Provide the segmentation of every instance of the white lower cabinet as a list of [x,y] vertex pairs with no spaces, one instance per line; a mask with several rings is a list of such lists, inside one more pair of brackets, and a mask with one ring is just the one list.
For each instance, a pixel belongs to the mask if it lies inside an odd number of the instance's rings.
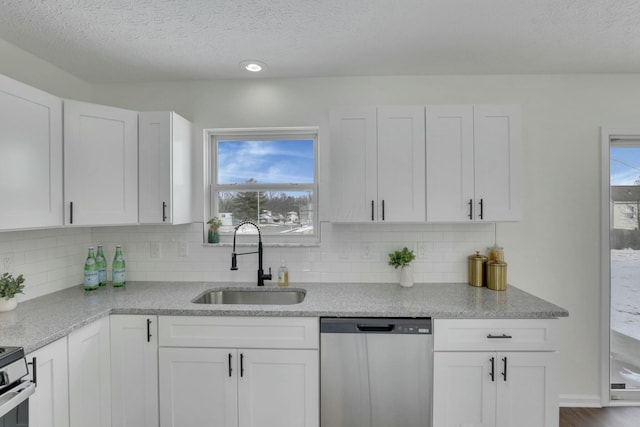
[[[160,382],[160,427],[196,426],[201,427],[317,427],[319,423],[319,400],[318,319],[278,318],[235,318],[167,317],[161,316],[159,360]],[[169,346],[197,336],[203,348]],[[246,342],[249,336],[253,337],[253,348],[225,347],[229,342]],[[269,345],[276,348],[260,348]]]
[[69,383],[69,403],[70,423],[71,427],[111,427],[111,421],[110,351],[109,317],[105,317],[70,333],[68,337]]
[[29,399],[29,424],[36,427],[69,427],[69,395],[67,347],[67,338],[64,337],[27,355],[32,380],[37,384],[36,391]]
[[318,351],[312,350],[182,348],[160,348],[160,412],[161,426],[262,427],[278,426],[287,427],[318,426],[317,404],[319,393],[318,370]]
[[[440,335],[441,339],[435,339],[434,360],[433,427],[557,427],[559,420],[558,395],[558,353],[550,349],[555,346],[555,325],[547,320],[435,320],[434,325],[434,336]],[[540,344],[546,351],[531,351],[532,340],[537,336],[548,344]],[[496,351],[473,351],[493,345]],[[476,342],[464,351],[465,342]],[[477,341],[481,336],[485,342]]]
[[159,422],[158,395],[158,355],[157,316],[135,315],[111,315],[110,320],[111,352],[111,381],[112,427],[157,427]]
[[[234,427],[238,425],[237,402],[237,386],[235,352],[223,349],[195,348],[161,348],[159,352],[160,380],[160,426],[199,426]],[[231,362],[233,367],[229,368]]]
[[526,427],[548,427],[558,425],[557,393],[548,387],[557,380],[557,352],[523,352],[501,353],[477,352],[435,352],[434,357],[434,426],[451,427],[467,426],[472,427],[507,427],[511,426]]
[[319,415],[318,409],[319,393],[319,362],[317,350],[285,350],[250,349],[239,350],[240,366],[238,397],[239,427],[301,426],[310,427],[318,425]]

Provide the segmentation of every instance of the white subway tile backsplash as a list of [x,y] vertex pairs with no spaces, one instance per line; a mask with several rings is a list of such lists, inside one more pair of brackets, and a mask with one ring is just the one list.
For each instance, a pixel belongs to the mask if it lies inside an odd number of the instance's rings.
[[[230,271],[231,250],[229,246],[208,246],[202,244],[202,224],[173,226],[141,226],[49,229],[0,233],[0,261],[6,255],[12,259],[13,274],[25,274],[25,295],[19,296],[19,300],[25,300],[82,283],[82,269],[88,246],[103,245],[109,265],[117,244],[121,244],[127,264],[129,280],[245,282],[256,281],[257,258],[254,254],[239,258],[239,271]],[[271,267],[275,278],[282,259],[286,261],[292,285],[308,282],[395,282],[399,280],[399,272],[388,265],[388,253],[406,246],[415,252],[417,257],[413,264],[415,282],[458,282],[467,280],[467,256],[477,251],[486,252],[486,248],[494,244],[496,233],[494,224],[334,224],[323,222],[321,226],[321,243],[316,246],[289,247],[271,246],[265,236],[265,270]],[[160,247],[160,257],[152,258],[150,242],[156,242]],[[180,245],[188,247],[188,256],[180,256]]]
[[78,228],[66,229],[58,228],[53,229],[18,231],[0,233],[0,260],[8,256],[12,259],[12,271],[4,271],[5,265],[0,262],[0,273],[8,272],[16,276],[23,273],[25,279],[25,287],[24,294],[18,294],[18,301],[22,301],[82,283],[82,269],[87,249],[91,241],[91,228]]

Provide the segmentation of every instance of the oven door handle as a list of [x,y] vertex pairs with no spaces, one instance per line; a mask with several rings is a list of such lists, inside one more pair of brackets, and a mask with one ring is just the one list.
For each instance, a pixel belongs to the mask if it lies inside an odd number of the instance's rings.
[[35,384],[29,381],[25,381],[14,388],[0,395],[0,419],[6,414],[29,398],[35,391]]

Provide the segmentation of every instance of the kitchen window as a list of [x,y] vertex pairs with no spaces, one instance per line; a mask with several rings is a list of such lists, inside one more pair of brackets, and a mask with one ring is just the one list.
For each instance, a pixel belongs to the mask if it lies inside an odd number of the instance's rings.
[[[243,221],[251,221],[259,225],[265,243],[301,244],[318,242],[318,227],[317,128],[269,128],[265,129],[217,129],[208,131],[210,139],[210,218],[216,216],[221,220],[222,224],[218,230],[222,243],[231,242],[234,228]],[[241,227],[237,234],[239,243],[244,240],[244,235],[256,234],[254,227]],[[255,237],[249,237],[246,242],[255,242]]]

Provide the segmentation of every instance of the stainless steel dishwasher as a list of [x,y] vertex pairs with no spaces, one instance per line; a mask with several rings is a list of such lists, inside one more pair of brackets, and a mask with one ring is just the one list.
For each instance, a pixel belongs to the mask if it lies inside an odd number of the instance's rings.
[[432,323],[430,318],[320,318],[321,386],[321,427],[431,427],[431,404],[433,361]]

